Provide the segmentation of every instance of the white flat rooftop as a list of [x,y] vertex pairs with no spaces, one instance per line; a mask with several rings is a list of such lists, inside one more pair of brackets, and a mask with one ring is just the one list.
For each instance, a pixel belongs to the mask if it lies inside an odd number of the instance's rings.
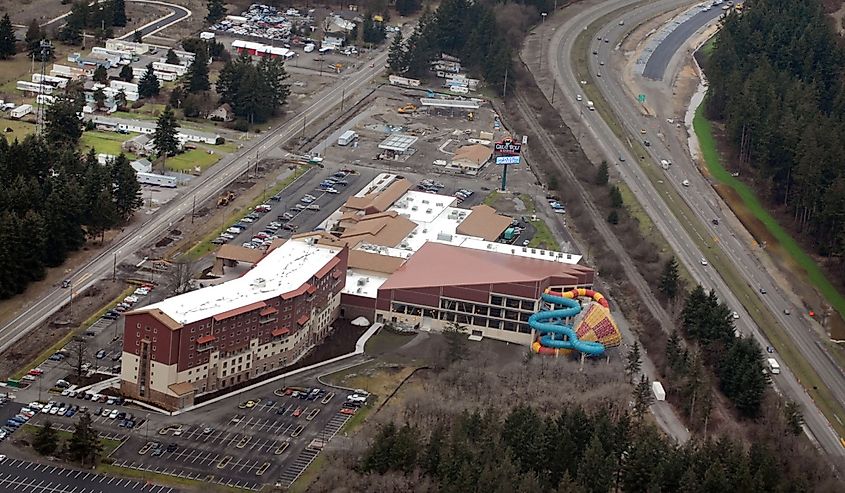
[[321,245],[313,245],[301,240],[288,240],[265,257],[250,270],[241,277],[221,284],[197,290],[173,297],[147,307],[143,309],[159,309],[174,320],[184,325],[254,303],[276,297],[298,289],[335,257],[340,248]]
[[347,268],[346,284],[342,292],[348,294],[369,298],[376,298],[378,289],[387,279],[387,274],[379,273],[357,269]]

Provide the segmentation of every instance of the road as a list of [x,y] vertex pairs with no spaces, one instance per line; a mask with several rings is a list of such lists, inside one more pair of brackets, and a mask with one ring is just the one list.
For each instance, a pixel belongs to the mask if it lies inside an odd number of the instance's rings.
[[[126,0],[127,2],[153,4],[171,9],[171,13],[136,29],[117,39],[132,39],[135,31],[139,31],[142,36],[147,36],[158,32],[191,16],[192,12],[188,9],[182,6],[157,0]],[[43,27],[47,27],[66,18],[71,12],[68,12],[47,21],[39,26]],[[28,26],[18,26],[19,28],[24,29]]]
[[0,461],[0,491],[11,493],[15,492],[28,493],[135,493],[139,492],[158,493],[172,493],[179,491],[169,487],[149,484],[142,481],[106,476],[80,470],[57,467],[47,464],[39,464],[17,459],[5,458]]
[[[796,347],[814,367],[839,402],[845,402],[845,377],[818,344],[818,333],[808,328],[810,321],[799,314],[803,311],[793,304],[765,270],[752,249],[741,239],[750,237],[730,210],[715,193],[709,182],[698,173],[674,127],[665,120],[675,115],[660,115],[656,118],[645,117],[635,105],[636,101],[622,86],[621,74],[612,72],[611,63],[602,67],[605,77],[577,73],[571,62],[577,36],[589,25],[608,14],[607,24],[599,30],[599,37],[609,39],[608,43],[591,40],[588,47],[590,71],[596,74],[601,62],[620,55],[617,45],[638,23],[662,13],[690,4],[689,0],[661,0],[625,13],[615,11],[634,4],[635,0],[614,0],[595,5],[578,5],[570,8],[571,15],[553,32],[544,57],[553,73],[558,87],[567,96],[563,116],[572,127],[591,140],[609,161],[617,163],[616,168],[677,255],[697,281],[707,288],[714,288],[722,299],[742,316],[736,324],[741,333],[752,334],[764,347],[770,345],[730,288],[712,267],[703,265],[700,260],[720,250],[753,290],[765,289],[768,294],[757,296],[787,330]],[[773,380],[778,389],[802,405],[807,426],[811,435],[838,465],[842,466],[845,453],[835,432],[789,369],[782,366],[783,373]],[[579,81],[583,79],[596,84],[630,136],[651,140],[653,145],[647,148],[648,157],[640,166],[631,165],[639,160],[619,140],[597,112],[584,111],[573,95],[581,91]],[[641,166],[654,166],[667,155],[674,163],[668,177],[675,189],[674,194],[660,195]],[[705,243],[714,238],[712,246],[706,253],[702,252],[680,221],[688,223],[705,234],[697,239]],[[685,178],[691,183],[688,189],[680,184]],[[783,314],[785,308],[791,309],[793,316]],[[628,158],[623,164],[618,161],[620,155]],[[713,225],[711,221],[718,218],[721,225]],[[640,137],[640,129],[646,129],[646,134]],[[625,26],[619,26],[620,19],[625,21]]]
[[304,123],[318,121],[340,103],[342,96],[348,101],[351,95],[362,89],[366,89],[370,81],[384,70],[387,52],[383,50],[369,65],[365,64],[359,69],[342,78],[335,84],[325,88],[314,96],[311,104],[282,126],[264,133],[245,144],[239,151],[224,158],[200,177],[192,181],[180,196],[163,207],[139,226],[124,231],[103,251],[67,277],[72,283],[71,289],[52,288],[37,300],[31,300],[21,313],[0,328],[0,351],[4,350],[23,337],[70,301],[71,293],[79,293],[99,282],[103,278],[110,277],[113,264],[133,259],[136,251],[155,241],[179,220],[190,214],[194,201],[201,203],[216,196],[255,162],[271,153],[277,153],[282,145],[303,132]]
[[118,39],[132,39],[136,30],[140,33],[142,37],[154,34],[191,16],[192,12],[186,8],[178,5],[154,0],[126,0],[129,2],[153,4],[169,8],[173,11],[170,14],[156,20],[122,36]]
[[643,71],[643,76],[655,80],[662,80],[672,58],[690,38],[704,26],[721,16],[723,12],[720,8],[716,7],[706,11],[700,11],[675,28],[654,50],[649,58]]

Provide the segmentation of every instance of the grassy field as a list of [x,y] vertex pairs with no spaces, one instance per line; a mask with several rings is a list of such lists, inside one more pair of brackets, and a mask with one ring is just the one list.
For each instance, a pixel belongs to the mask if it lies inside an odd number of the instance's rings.
[[[0,128],[3,132],[2,135],[4,135],[8,142],[12,142],[16,139],[21,140],[27,135],[35,133],[36,129],[36,125],[35,124],[18,120],[9,120],[5,119],[0,122]],[[13,132],[5,132],[5,128],[11,128]]]
[[[535,233],[528,246],[532,248],[543,248],[547,250],[559,251],[560,247],[549,227],[544,221],[539,219],[530,222],[535,229]],[[519,197],[525,206],[525,213],[531,215],[536,214],[536,205],[532,197],[526,194],[521,194]]]
[[166,169],[188,173],[193,173],[195,167],[199,167],[203,171],[215,164],[224,156],[216,151],[212,155],[204,149],[197,148],[186,152],[173,157],[166,158]]
[[[697,110],[693,123],[695,132],[698,138],[704,160],[710,173],[715,179],[729,187],[741,198],[742,204],[759,222],[763,224],[770,235],[777,241],[780,246],[805,273],[811,284],[821,292],[830,305],[834,307],[841,316],[845,317],[845,299],[842,295],[830,282],[816,263],[777,221],[766,209],[756,196],[753,190],[725,170],[720,161],[710,122],[704,117],[701,105]],[[770,249],[776,245],[769,245]],[[735,206],[741,204],[731,204]]]
[[[122,134],[114,132],[94,131],[87,131],[82,134],[80,145],[84,152],[92,147],[99,153],[118,155],[123,152],[121,148],[122,143],[134,136],[134,134]],[[129,153],[125,153],[127,157],[133,160],[136,159],[136,155]]]
[[[735,269],[731,260],[708,233],[706,227],[701,223],[683,199],[672,186],[664,182],[662,172],[654,163],[640,162],[640,166],[652,184],[696,245],[705,255],[713,268],[720,273],[725,283],[729,286],[755,322],[778,349],[783,362],[790,368],[819,408],[840,436],[845,436],[845,423],[839,420],[839,416],[845,416],[843,405],[835,400],[810,363],[795,349],[785,331],[758,297],[755,291]],[[586,60],[589,43],[598,30],[620,12],[611,13],[588,26],[576,39],[574,61],[577,75],[592,82],[584,86],[585,94],[594,101],[596,108],[602,118],[618,138],[629,144],[635,156],[647,156],[638,138],[632,138],[621,126],[605,100],[595,86],[593,76],[588,70]]]
[[415,336],[412,334],[405,334],[392,331],[385,328],[382,328],[373,336],[367,341],[364,349],[367,354],[376,355],[398,348],[410,341]]
[[703,44],[699,50],[705,57],[709,57],[715,48],[716,38],[714,35],[704,45]]

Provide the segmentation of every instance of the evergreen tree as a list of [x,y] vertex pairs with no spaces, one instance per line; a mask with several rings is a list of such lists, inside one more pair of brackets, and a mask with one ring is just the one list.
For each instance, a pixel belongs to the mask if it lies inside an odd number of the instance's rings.
[[446,355],[448,363],[455,363],[466,359],[468,351],[466,328],[458,323],[448,323],[442,332],[447,344],[447,353]]
[[102,88],[98,88],[98,89],[94,91],[93,96],[95,103],[95,108],[99,110],[105,107],[106,100],[106,96]]
[[172,64],[179,64],[179,59],[178,57],[172,48],[169,48],[166,54],[166,56],[165,63]]
[[270,95],[271,105],[273,112],[277,111],[286,101],[290,93],[290,85],[286,82],[288,78],[283,61],[277,58],[262,57],[258,64],[257,69],[262,82],[260,87],[265,87]]
[[607,220],[609,224],[615,225],[619,223],[619,217],[618,213],[616,209],[613,209],[609,214]]
[[69,458],[74,461],[79,463],[83,468],[95,465],[102,448],[97,431],[91,427],[92,421],[90,413],[86,412],[81,414],[72,436],[67,446],[67,450]]
[[112,26],[122,27],[126,26],[127,20],[125,9],[125,0],[111,0],[111,8],[113,13]]
[[208,13],[206,17],[206,21],[210,24],[214,24],[223,19],[227,15],[227,11],[222,0],[208,0],[207,5]]
[[117,92],[114,97],[115,104],[117,105],[118,109],[124,109],[127,104],[127,98],[125,90],[121,88]]
[[642,375],[639,382],[635,387],[633,394],[634,401],[633,408],[633,415],[640,419],[644,416],[648,409],[654,401],[654,397],[652,393],[651,383],[645,375]]
[[421,7],[421,0],[396,0],[395,6],[400,16],[408,16],[413,14],[419,11]]
[[92,79],[97,82],[104,84],[108,83],[108,73],[103,65],[98,65],[93,74]]
[[[81,247],[84,243],[84,232],[80,226],[81,222],[80,214],[82,210],[82,205],[80,201],[80,192],[77,187],[75,181],[70,182],[65,173],[60,173],[52,183],[52,188],[45,202],[45,229],[51,232],[50,248],[46,249],[44,258],[46,265],[51,267],[60,265],[68,253]],[[73,157],[78,160],[78,156]]]
[[763,356],[760,349],[755,340],[749,337],[736,338],[718,363],[718,372],[720,388],[742,414],[748,417],[755,417],[759,415],[765,389],[769,382],[767,376],[764,372]]
[[39,429],[33,440],[33,447],[40,455],[50,455],[54,453],[58,445],[58,435],[52,425],[51,421],[48,419]]
[[210,89],[207,54],[203,49],[196,53],[193,61],[187,71],[183,85],[186,92],[193,93],[207,91]]
[[154,73],[152,63],[149,63],[146,68],[146,71],[140,80],[138,86],[139,96],[143,98],[150,98],[158,95],[160,90],[160,85],[158,79]]
[[362,460],[362,470],[372,472],[384,473],[390,469],[393,463],[392,451],[394,442],[396,438],[397,430],[393,422],[389,422],[380,429],[373,442],[368,452]]
[[16,53],[16,39],[14,30],[8,12],[0,20],[0,60],[3,60],[14,57]]
[[636,376],[640,372],[642,363],[638,341],[634,341],[627,355],[626,374],[630,379]]
[[251,124],[266,121],[272,113],[272,100],[273,96],[268,89],[266,82],[258,72],[254,65],[245,66],[242,76],[238,82],[236,97],[233,105],[235,113],[245,119]]
[[595,183],[600,186],[607,185],[609,180],[609,171],[607,161],[602,161],[602,162],[597,171],[595,179]]
[[27,46],[27,50],[30,58],[36,56],[40,56],[40,50],[41,52],[40,44],[41,40],[45,37],[43,32],[36,19],[32,19],[28,27],[25,37],[25,42]]
[[620,189],[615,185],[609,188],[609,194],[611,202],[611,207],[616,208],[621,208],[624,204],[623,198]]
[[46,124],[45,127],[45,135],[48,144],[58,149],[68,149],[76,147],[82,134],[83,129],[82,122],[78,116],[82,111],[82,104],[75,100],[64,96],[60,96],[55,99],[53,103],[47,107],[45,115]]
[[597,434],[594,434],[578,465],[578,482],[584,489],[591,493],[606,493],[609,491],[613,481],[614,458],[608,454]]
[[118,216],[122,221],[126,221],[131,217],[133,213],[143,205],[143,200],[141,196],[141,188],[138,182],[136,173],[123,153],[121,153],[112,164],[112,173],[114,186],[113,193],[116,212]]
[[178,126],[175,116],[170,106],[166,106],[164,110],[157,120],[157,126],[151,140],[159,156],[171,156],[177,154],[179,147],[179,142],[177,138]]
[[678,376],[686,372],[686,360],[680,342],[680,337],[677,330],[673,330],[667,340],[666,351],[666,357],[669,368],[673,370]]
[[680,280],[677,261],[673,255],[665,264],[659,283],[659,290],[670,300],[674,299],[678,294],[680,287]]
[[798,403],[790,400],[786,402],[783,410],[789,432],[798,437],[803,431],[804,419]]
[[119,79],[126,82],[131,82],[134,78],[134,73],[131,65],[126,65],[121,68],[119,75]]
[[405,63],[406,59],[406,55],[401,31],[397,31],[389,48],[388,61],[388,65],[392,74],[401,75],[405,73],[406,68]]

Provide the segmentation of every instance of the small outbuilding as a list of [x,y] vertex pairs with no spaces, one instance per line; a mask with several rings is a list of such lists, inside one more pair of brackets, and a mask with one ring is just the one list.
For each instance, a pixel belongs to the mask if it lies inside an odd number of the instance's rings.
[[417,150],[412,147],[418,139],[418,137],[399,133],[394,133],[381,142],[378,147],[382,152],[379,157],[383,159],[402,160],[414,154]]

